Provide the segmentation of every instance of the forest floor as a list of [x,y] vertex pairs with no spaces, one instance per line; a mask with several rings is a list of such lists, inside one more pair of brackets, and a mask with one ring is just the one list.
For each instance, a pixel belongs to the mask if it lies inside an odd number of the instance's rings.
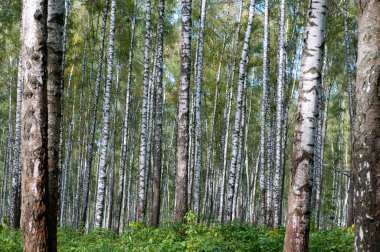
[[[168,224],[164,227],[158,228],[149,227],[143,224],[132,224],[124,234],[118,236],[114,231],[103,229],[95,229],[86,234],[80,231],[75,230],[69,226],[59,228],[58,235],[58,251],[64,251],[93,252],[100,251],[112,252],[131,251],[161,251],[165,252],[190,251],[263,251],[267,252],[272,251],[282,251],[283,242],[285,231],[284,229],[271,230],[264,227],[251,226],[246,223],[241,223],[235,222],[228,225],[208,226],[204,224],[186,224],[182,225]],[[317,232],[311,231],[310,238],[309,251],[337,251],[344,252],[353,251],[354,235],[352,228],[336,228]],[[10,231],[5,224],[0,227],[0,251],[8,252],[13,252],[22,251],[22,235],[20,231]]]

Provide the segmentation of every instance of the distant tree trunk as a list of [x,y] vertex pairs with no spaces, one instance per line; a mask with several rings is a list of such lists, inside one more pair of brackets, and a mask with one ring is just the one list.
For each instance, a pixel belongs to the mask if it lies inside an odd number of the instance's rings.
[[196,93],[195,101],[196,135],[196,139],[195,146],[196,152],[194,172],[194,204],[193,208],[194,212],[198,219],[200,207],[200,193],[201,181],[202,159],[202,137],[201,100],[203,69],[204,38],[204,33],[206,13],[206,0],[201,0],[201,15],[199,27],[198,38],[198,47],[196,67],[195,83]]
[[262,224],[266,223],[266,195],[267,189],[265,181],[265,157],[266,153],[265,148],[265,144],[266,114],[268,101],[268,90],[267,86],[269,82],[269,70],[269,37],[270,33],[269,24],[269,0],[265,0],[265,7],[264,35],[263,60],[263,85],[262,87],[263,91],[261,109],[261,123],[260,146],[260,165],[259,176],[260,198],[260,202],[259,204],[260,208],[258,224]]
[[266,218],[268,227],[272,227],[273,225],[273,175],[274,171],[273,162],[273,156],[274,148],[273,139],[274,117],[271,106],[271,102],[270,95],[271,90],[269,86],[268,89],[268,111],[267,134],[267,170],[266,180],[267,194],[267,218]]
[[[8,191],[12,189],[11,185],[9,182],[11,179],[11,174],[13,174],[13,113],[12,98],[13,82],[13,78],[12,76],[9,80],[9,100],[8,121],[8,149],[7,162],[8,170],[6,175],[6,183],[4,183],[5,187],[4,190],[9,192],[7,196],[3,198],[4,206],[3,204],[4,209],[3,213],[4,219],[6,219],[5,217],[9,217],[9,210],[7,207],[8,204],[8,208],[10,204],[8,196],[12,194]],[[6,195],[5,193],[4,196]]]
[[119,90],[119,83],[120,69],[121,67],[119,62],[116,68],[117,68],[116,79],[116,84],[114,97],[113,112],[113,123],[112,144],[110,147],[112,154],[111,159],[111,163],[110,168],[108,173],[107,188],[107,193],[108,191],[106,202],[107,207],[106,220],[106,226],[109,230],[113,226],[114,212],[114,192],[115,176],[116,168],[115,170],[116,162],[116,142],[118,130],[117,129],[118,112]]
[[323,117],[324,119],[322,127],[322,135],[321,146],[320,161],[322,165],[321,175],[321,179],[319,182],[318,188],[315,190],[319,190],[317,191],[316,200],[316,213],[317,211],[316,222],[317,220],[316,226],[319,230],[321,226],[321,195],[322,189],[323,175],[324,167],[323,163],[324,151],[325,140],[327,127],[328,113],[328,106],[330,97],[331,85],[330,81],[329,80],[329,85],[325,95],[325,102],[324,115]]
[[75,196],[75,202],[73,212],[73,227],[77,229],[79,225],[80,211],[80,206],[81,194],[83,187],[83,155],[85,151],[83,144],[85,138],[83,134],[83,122],[85,118],[84,113],[84,92],[86,77],[86,61],[87,43],[86,41],[83,49],[82,66],[82,73],[80,93],[79,104],[79,119],[78,127],[79,143],[79,154],[77,178],[77,186]]
[[[210,136],[211,140],[209,142],[208,153],[212,152],[208,162],[207,161],[207,166],[206,183],[204,193],[202,214],[206,214],[206,204],[208,196],[213,199],[212,195],[208,189],[207,183],[207,179],[211,170],[212,162],[214,162],[213,166],[216,166],[215,161],[215,157],[217,149],[217,145],[215,142],[216,136],[215,131],[216,133],[216,126],[217,122],[218,114],[220,110],[220,88],[222,65],[226,44],[226,40],[224,35],[223,38],[223,43],[218,65],[217,75],[216,76],[216,84],[214,102],[212,121]],[[213,168],[213,173],[216,173],[215,168]],[[213,214],[210,208],[210,216]],[[213,184],[218,184],[215,180]],[[221,172],[222,165],[221,163],[220,170]],[[219,174],[220,177],[223,174]]]
[[234,53],[234,57],[232,66],[229,75],[231,76],[230,85],[230,91],[228,88],[228,81],[227,83],[225,108],[224,109],[224,125],[223,132],[221,138],[221,147],[223,154],[220,162],[221,164],[222,174],[223,175],[219,176],[220,180],[219,185],[220,183],[220,194],[219,209],[218,220],[222,222],[224,221],[225,199],[225,184],[227,169],[227,157],[228,145],[230,122],[230,113],[231,111],[234,86],[234,82],[235,70],[237,59],[238,50],[239,42],[239,34],[241,29],[241,25],[242,7],[243,5],[241,1],[240,7],[239,14],[237,21],[237,28],[235,34],[234,42],[232,45]]
[[188,161],[188,150],[189,130],[188,132],[189,124],[189,96],[190,80],[191,58],[191,32],[192,28],[191,17],[191,0],[182,0],[182,19],[181,42],[181,63],[180,86],[178,101],[178,134],[177,157],[177,165],[175,183],[175,192],[176,190],[174,220],[178,222],[183,223],[185,215],[188,209],[187,199]]
[[153,195],[152,212],[151,225],[157,227],[158,227],[160,218],[161,190],[161,178],[162,156],[162,138],[163,104],[163,42],[164,16],[165,0],[159,0],[159,15],[157,31],[157,57],[156,61],[157,75],[157,81],[156,79],[157,86],[156,101],[155,116],[154,145],[153,168]]
[[[355,120],[355,106],[354,102],[355,96],[355,86],[353,82],[352,83],[352,78],[351,74],[352,74],[350,63],[349,37],[348,31],[347,10],[347,0],[344,0],[343,4],[344,24],[344,29],[345,51],[345,58],[346,78],[348,86],[348,99],[349,97],[348,103],[350,119],[350,135],[351,145],[353,144],[352,139],[353,141],[353,136]],[[348,194],[348,203],[347,207],[348,209],[348,213],[347,226],[352,226],[354,223],[354,194],[353,171],[353,163],[351,160],[350,165],[350,172]],[[352,157],[352,147],[350,156]]]
[[18,65],[17,93],[16,114],[14,147],[13,172],[11,176],[12,182],[11,180],[10,212],[10,221],[9,225],[12,230],[20,228],[21,201],[21,167],[22,163],[21,156],[21,113],[23,81],[22,68],[22,59],[20,55]]
[[105,190],[105,185],[107,173],[107,160],[109,140],[110,122],[110,114],[111,92],[113,73],[114,51],[114,45],[116,10],[116,0],[111,0],[110,29],[108,47],[107,64],[108,62],[107,71],[107,76],[105,89],[103,103],[103,112],[102,125],[100,145],[100,153],[99,174],[98,181],[96,202],[95,225],[97,227],[101,227],[103,219],[104,212]]
[[92,112],[90,126],[89,138],[87,144],[87,153],[88,155],[86,161],[84,175],[84,185],[83,189],[81,222],[85,224],[87,217],[87,211],[89,203],[90,181],[91,176],[92,162],[94,151],[95,138],[97,115],[99,99],[101,79],[103,59],[103,53],[104,49],[106,28],[108,11],[109,7],[109,0],[106,0],[103,12],[103,21],[101,31],[101,41],[99,53],[98,58],[98,65],[94,97],[93,96]]
[[[136,14],[137,10],[136,1],[134,1],[134,13],[132,18],[131,31],[129,45],[128,71],[125,103],[125,107],[123,125],[123,132],[122,143],[119,168],[119,186],[117,200],[117,211],[116,216],[119,228],[121,224],[121,211],[123,211],[121,207],[122,206],[124,190],[122,189],[124,188],[123,183],[126,183],[126,181],[123,181],[122,176],[124,176],[124,172],[128,150],[127,140],[128,136],[128,124],[130,105],[130,89],[132,80],[133,52],[134,41],[135,37],[136,21]],[[121,232],[120,227],[118,232]]]
[[304,49],[301,63],[300,86],[300,92],[298,100],[298,108],[296,118],[292,158],[292,162],[291,183],[289,189],[288,210],[284,248],[284,251],[307,251],[308,245],[308,241],[310,216],[310,202],[312,186],[310,179],[313,173],[313,165],[316,121],[318,117],[318,109],[317,107],[322,65],[322,53],[324,41],[325,23],[327,7],[325,1],[319,1],[311,0],[309,6],[308,17],[305,32]]
[[228,180],[227,195],[225,213],[225,217],[227,221],[232,221],[232,207],[233,199],[235,192],[236,167],[237,163],[239,142],[239,137],[241,116],[241,112],[243,93],[243,88],[245,77],[247,59],[248,53],[249,43],[251,35],[254,11],[254,0],[249,0],[249,10],[248,23],[245,35],[241,58],[239,65],[239,78],[237,94],[236,99],[236,108],[234,125],[232,145],[232,155],[229,175]]
[[23,166],[22,167],[22,193],[21,222],[24,235],[24,251],[48,251],[48,230],[47,226],[48,218],[48,171],[47,132],[48,128],[47,81],[47,1],[43,0],[24,0],[22,11],[22,51],[21,56],[23,60],[23,82],[22,131],[22,137],[21,141]]
[[282,132],[283,114],[284,72],[284,50],[285,52],[284,43],[284,27],[285,5],[285,0],[280,0],[279,7],[279,21],[278,44],[278,61],[277,80],[276,109],[275,140],[275,169],[273,193],[273,228],[277,228],[281,226],[282,218],[282,195],[283,191],[282,188],[284,172],[283,173],[282,158],[282,148],[285,146],[282,146]]
[[357,68],[356,91],[356,108],[355,129],[353,142],[355,186],[355,210],[356,214],[355,225],[355,240],[354,251],[380,251],[380,176],[380,165],[379,144],[380,132],[379,128],[380,106],[380,98],[379,94],[380,84],[380,6],[380,2],[376,0],[358,1],[358,49]]
[[47,29],[48,27],[47,46],[47,51],[48,55],[47,62],[47,93],[48,115],[48,168],[49,172],[48,181],[49,198],[48,211],[48,233],[49,239],[48,246],[48,250],[53,252],[57,250],[57,219],[59,194],[58,185],[60,170],[59,145],[60,145],[61,119],[62,115],[61,110],[61,105],[62,89],[61,85],[63,77],[62,61],[63,57],[63,29],[65,10],[65,5],[64,0],[48,0]]
[[146,203],[146,196],[147,186],[146,182],[147,174],[147,160],[146,156],[147,152],[147,141],[149,132],[148,125],[148,117],[149,109],[148,111],[149,95],[149,55],[150,47],[151,25],[151,1],[147,0],[146,5],[145,32],[146,31],[145,37],[144,56],[144,65],[143,88],[142,117],[141,122],[141,135],[140,144],[139,167],[139,185],[138,208],[138,221],[141,222],[145,219]]

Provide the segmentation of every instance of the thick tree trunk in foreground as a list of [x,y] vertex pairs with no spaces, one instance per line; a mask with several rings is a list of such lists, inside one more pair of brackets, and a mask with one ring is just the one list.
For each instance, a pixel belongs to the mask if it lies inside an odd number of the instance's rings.
[[175,183],[175,192],[176,190],[174,220],[178,222],[183,223],[185,215],[188,209],[187,198],[188,163],[188,151],[189,129],[189,97],[191,61],[191,31],[192,27],[191,18],[191,0],[182,0],[182,19],[181,42],[181,63],[180,86],[178,102],[178,134],[177,157],[177,165]]
[[48,211],[48,172],[47,133],[48,125],[47,102],[47,48],[46,44],[47,38],[47,0],[23,0],[22,23],[22,37],[23,81],[24,85],[23,90],[22,123],[22,138],[21,140],[23,164],[22,169],[22,198],[21,219],[22,227],[24,234],[24,251],[48,251],[48,235],[47,231]]
[[318,91],[320,83],[322,64],[322,54],[325,32],[325,23],[327,7],[325,0],[319,1],[311,0],[309,6],[307,22],[305,32],[304,49],[301,63],[300,86],[300,91],[296,118],[292,159],[291,183],[289,189],[288,209],[284,247],[284,251],[307,251],[308,247],[308,240],[310,216],[310,202],[312,185],[310,180],[313,173],[313,164],[316,121],[318,117]]
[[355,251],[380,251],[380,155],[379,150],[380,128],[380,95],[379,95],[380,83],[380,1],[376,0],[358,1],[358,26],[359,30],[358,43],[357,75],[356,100],[357,107],[356,107],[355,130],[353,142],[355,186],[355,206],[356,210],[355,231]]
[[47,25],[48,29],[47,44],[47,49],[48,57],[47,68],[48,72],[47,87],[48,117],[48,165],[49,169],[48,184],[48,193],[49,197],[48,212],[48,234],[49,238],[48,249],[52,252],[57,251],[57,224],[58,202],[59,197],[58,184],[60,169],[59,149],[61,130],[61,105],[62,89],[61,85],[63,76],[62,62],[63,54],[63,29],[65,9],[65,4],[63,0],[48,0],[48,6]]

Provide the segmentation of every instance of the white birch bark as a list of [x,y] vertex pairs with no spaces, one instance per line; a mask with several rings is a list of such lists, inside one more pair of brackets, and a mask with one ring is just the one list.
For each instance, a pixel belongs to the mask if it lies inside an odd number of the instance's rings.
[[198,47],[196,67],[196,78],[195,82],[196,86],[195,109],[196,125],[196,145],[195,147],[196,151],[196,155],[194,171],[194,204],[193,209],[195,214],[198,218],[200,207],[200,193],[201,181],[202,159],[202,135],[201,102],[202,79],[203,75],[203,64],[204,42],[204,33],[206,13],[206,0],[201,0],[201,15],[198,36]]
[[282,135],[283,105],[284,79],[284,26],[285,4],[285,0],[280,0],[279,13],[279,21],[278,44],[278,61],[277,80],[276,109],[275,140],[275,171],[273,191],[273,227],[277,228],[281,226],[282,216],[282,191],[281,186],[283,178],[282,163]]
[[269,24],[269,0],[265,0],[264,15],[264,35],[263,58],[263,83],[262,87],[263,91],[261,109],[261,122],[260,145],[260,163],[259,176],[260,204],[260,209],[258,223],[261,225],[266,223],[266,195],[267,189],[265,181],[265,157],[266,153],[265,148],[265,143],[266,115],[268,100],[268,90],[267,86],[269,82],[269,56],[268,58],[269,50],[269,37],[270,33]]
[[139,222],[143,221],[145,217],[146,205],[146,190],[147,168],[146,166],[147,162],[146,157],[147,149],[148,127],[148,114],[149,83],[149,56],[150,44],[151,22],[151,1],[147,0],[146,5],[145,30],[146,34],[145,35],[144,58],[144,65],[143,88],[142,117],[141,122],[141,135],[140,144],[139,167],[139,184],[138,207],[138,220]]
[[310,0],[307,22],[305,32],[304,49],[301,63],[300,86],[300,92],[298,102],[293,149],[292,156],[292,163],[291,182],[289,190],[288,210],[284,248],[284,251],[303,251],[307,250],[310,212],[310,195],[312,187],[310,177],[313,173],[313,164],[316,122],[318,115],[318,110],[317,106],[322,64],[322,53],[324,41],[325,25],[327,7],[325,1],[318,1]]
[[175,207],[174,220],[181,223],[184,221],[184,216],[188,209],[187,198],[187,192],[188,156],[189,124],[189,95],[190,79],[191,57],[191,32],[192,28],[191,19],[191,0],[182,0],[182,15],[181,19],[182,23],[181,38],[181,63],[180,86],[178,102],[178,134],[176,178],[175,189],[176,187]]
[[241,113],[244,79],[245,79],[246,67],[249,45],[253,21],[254,9],[254,1],[250,0],[249,4],[248,21],[247,27],[244,40],[243,48],[239,65],[239,77],[238,88],[236,98],[236,106],[234,126],[232,142],[232,155],[229,175],[228,180],[227,195],[225,213],[225,217],[227,221],[232,221],[232,210],[233,198],[235,191],[236,168],[237,162],[238,150],[239,144],[238,142],[240,129]]
[[111,92],[113,72],[114,50],[115,21],[116,17],[116,0],[111,0],[110,29],[108,45],[108,52],[107,59],[108,63],[107,70],[107,76],[104,96],[103,103],[103,110],[102,125],[100,147],[100,152],[99,175],[98,179],[97,192],[95,214],[95,227],[101,227],[103,219],[104,212],[105,190],[105,184],[107,173],[107,160],[109,139],[110,123],[110,114]]

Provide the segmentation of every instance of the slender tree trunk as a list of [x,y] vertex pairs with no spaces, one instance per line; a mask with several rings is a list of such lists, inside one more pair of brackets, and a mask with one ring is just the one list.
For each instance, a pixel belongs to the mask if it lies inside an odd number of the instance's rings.
[[85,42],[83,53],[82,64],[82,73],[79,106],[79,120],[78,126],[79,126],[78,132],[79,138],[79,154],[77,180],[77,186],[75,196],[74,214],[73,219],[73,227],[77,229],[79,225],[80,205],[80,197],[83,187],[83,170],[82,172],[83,164],[83,157],[84,149],[83,142],[85,138],[82,133],[83,133],[83,123],[82,123],[84,116],[82,116],[84,111],[84,93],[86,74],[86,58],[87,46],[87,42]]
[[[226,89],[226,102],[224,112],[224,126],[223,133],[221,137],[221,144],[223,155],[220,163],[223,164],[221,168],[222,170],[222,176],[220,176],[220,194],[219,209],[218,220],[222,222],[224,221],[225,197],[225,182],[227,170],[227,156],[229,135],[231,106],[232,102],[234,86],[234,82],[235,70],[237,59],[239,40],[239,35],[241,28],[241,23],[242,9],[243,3],[241,2],[240,6],[239,15],[237,21],[237,27],[234,40],[235,40],[232,46],[233,47],[234,55],[233,63],[231,69],[230,75],[231,77],[230,86],[230,90]],[[227,84],[228,87],[228,81]]]
[[[71,119],[67,128],[65,148],[65,152],[66,151],[63,165],[62,170],[63,170],[61,186],[60,217],[60,222],[64,224],[67,220],[69,204],[69,173],[71,156],[72,148],[72,138],[74,127],[75,117],[74,119],[75,111],[75,98],[73,102],[73,107],[71,115]],[[69,80],[69,82],[67,94],[69,94],[69,90],[73,71],[73,68],[72,68]],[[68,95],[65,97],[68,98]]]
[[239,137],[241,116],[241,112],[243,93],[243,88],[245,77],[247,58],[248,54],[249,42],[250,40],[253,21],[254,9],[254,0],[249,0],[249,8],[248,23],[245,35],[242,53],[240,62],[239,67],[239,78],[237,94],[236,99],[236,108],[234,125],[232,145],[232,155],[229,175],[227,192],[227,196],[225,212],[225,217],[227,221],[232,221],[232,208],[233,198],[235,193],[235,189],[236,169],[238,153],[239,141],[238,142]]
[[324,101],[323,122],[322,128],[321,131],[321,149],[319,154],[321,159],[317,162],[319,162],[321,166],[321,172],[320,176],[321,178],[316,185],[317,186],[316,191],[316,225],[317,229],[320,229],[321,225],[321,209],[322,189],[323,175],[324,167],[323,163],[324,151],[325,140],[327,127],[328,112],[328,108],[330,96],[331,87],[331,83],[329,80],[329,85],[324,96],[325,100]]
[[353,152],[355,183],[355,207],[356,211],[355,228],[355,240],[354,251],[380,251],[380,245],[380,170],[379,140],[380,134],[379,126],[380,106],[379,87],[380,89],[380,59],[379,55],[380,51],[380,2],[375,0],[358,1],[358,49],[356,89],[356,108],[355,129],[353,143]]
[[276,109],[275,140],[275,171],[273,193],[273,227],[277,228],[281,226],[282,218],[282,183],[284,174],[282,164],[282,135],[283,109],[284,76],[284,27],[285,5],[285,0],[280,0],[279,13],[279,21],[278,44],[278,63],[277,80]]
[[[345,51],[345,58],[346,78],[348,86],[348,103],[350,119],[350,129],[351,135],[350,133],[351,146],[353,143],[353,136],[355,120],[355,106],[354,102],[355,96],[355,86],[352,81],[350,61],[349,38],[348,30],[347,11],[347,0],[343,0],[344,24],[344,29]],[[354,194],[353,171],[353,163],[351,160],[350,165],[350,179],[348,197],[348,213],[347,226],[352,226],[354,223]],[[352,153],[352,147],[351,150]]]
[[9,95],[8,126],[8,155],[6,163],[7,161],[8,170],[6,176],[7,177],[5,185],[5,191],[8,191],[8,196],[7,194],[4,198],[4,205],[3,205],[5,208],[3,212],[4,220],[7,216],[9,220],[10,215],[8,207],[10,206],[10,201],[9,203],[11,193],[10,190],[12,190],[11,183],[9,183],[11,179],[11,174],[13,174],[13,111],[12,98],[13,82],[13,78],[12,76],[9,80]]
[[23,81],[22,68],[22,59],[20,55],[19,59],[18,66],[17,93],[17,96],[15,126],[14,153],[12,179],[11,183],[10,210],[10,221],[9,225],[12,230],[20,228],[21,203],[21,167],[22,162],[21,157],[21,120],[22,98]]
[[103,55],[105,40],[105,36],[107,19],[109,4],[109,0],[106,0],[103,12],[103,22],[101,30],[101,41],[99,53],[98,58],[98,65],[96,81],[95,85],[95,89],[93,105],[92,116],[90,124],[90,133],[87,145],[87,154],[88,154],[85,167],[84,176],[84,182],[82,202],[82,211],[81,222],[85,224],[87,217],[87,211],[90,199],[89,195],[90,189],[90,182],[92,166],[92,162],[94,151],[95,138],[97,115],[99,98],[100,90],[101,78],[103,59]]
[[270,227],[274,226],[273,225],[273,175],[274,171],[273,162],[273,150],[274,152],[273,135],[274,115],[272,114],[271,107],[270,94],[269,96],[270,90],[269,86],[268,88],[268,120],[269,118],[267,125],[267,173],[266,177],[267,189],[267,225]]
[[324,41],[325,23],[327,7],[325,1],[317,1],[311,0],[309,4],[308,18],[305,31],[304,49],[301,63],[300,86],[300,91],[298,103],[292,157],[292,163],[291,182],[289,190],[288,209],[287,221],[284,247],[284,251],[307,251],[308,245],[310,203],[312,185],[309,180],[313,173],[313,164],[316,120],[318,116],[318,110],[317,106],[318,98],[318,91],[320,84],[320,80],[322,65],[322,53]]
[[[122,178],[125,172],[124,171],[128,150],[127,140],[128,138],[128,124],[130,105],[130,89],[132,80],[133,52],[135,35],[136,23],[136,2],[134,2],[134,13],[132,19],[130,40],[129,43],[129,51],[128,68],[127,85],[126,89],[125,108],[123,124],[123,132],[121,152],[119,168],[119,186],[117,200],[118,203],[116,217],[118,221],[118,225],[121,225],[121,211],[123,211],[121,207],[123,200],[122,196],[124,193],[123,187],[124,189],[123,183],[125,183]],[[121,231],[119,227],[119,232]]]
[[22,132],[23,132],[21,140],[23,165],[22,168],[22,192],[21,223],[24,235],[24,251],[48,251],[48,230],[47,226],[48,218],[48,169],[47,132],[48,128],[47,97],[47,1],[43,0],[24,0],[22,12],[22,50],[23,67],[22,71],[23,77],[23,81]]
[[266,195],[267,189],[265,181],[265,154],[266,156],[265,147],[265,139],[266,119],[266,115],[268,100],[268,93],[267,95],[268,90],[267,86],[269,82],[269,75],[270,77],[269,68],[269,37],[270,33],[269,20],[269,0],[265,0],[265,7],[264,35],[263,61],[263,85],[262,87],[263,91],[261,109],[261,123],[260,146],[260,168],[259,172],[260,188],[260,208],[258,224],[262,224],[266,223]]
[[145,36],[144,59],[144,66],[143,89],[142,116],[141,123],[141,133],[139,163],[139,186],[138,209],[138,221],[141,222],[145,219],[146,203],[146,192],[147,186],[146,182],[147,172],[147,162],[146,155],[148,146],[147,145],[147,141],[149,132],[148,127],[148,120],[149,86],[149,54],[150,46],[151,24],[151,1],[147,0],[146,5],[146,11],[145,26],[146,32]]
[[201,5],[201,15],[198,36],[198,47],[196,67],[196,78],[195,82],[196,86],[195,109],[196,127],[196,141],[195,145],[196,153],[196,157],[194,171],[194,204],[193,208],[194,212],[198,219],[200,207],[200,196],[202,161],[202,137],[201,100],[203,69],[204,40],[204,33],[206,13],[206,0],[202,0]]
[[161,178],[162,156],[162,138],[163,104],[163,42],[164,14],[165,0],[159,0],[159,17],[157,31],[157,57],[156,61],[157,75],[157,79],[156,81],[157,85],[156,102],[155,117],[156,123],[154,134],[154,151],[155,151],[153,159],[153,195],[152,212],[151,225],[156,227],[159,225],[160,215],[161,193]]
[[178,222],[183,223],[185,215],[188,209],[187,198],[188,163],[189,157],[188,159],[189,121],[189,94],[190,80],[191,58],[191,32],[192,28],[191,17],[191,0],[182,0],[182,15],[181,46],[181,63],[180,86],[178,102],[179,102],[178,109],[178,134],[177,157],[177,167],[175,183],[175,187],[176,191],[174,220]]
[[116,10],[116,0],[112,0],[111,3],[110,26],[107,61],[108,61],[107,72],[107,77],[104,96],[103,103],[103,109],[102,128],[100,146],[100,153],[99,174],[97,190],[96,206],[95,215],[95,227],[101,227],[104,213],[105,189],[106,176],[107,172],[107,160],[109,139],[110,123],[110,101],[113,73],[114,51],[114,45]]

